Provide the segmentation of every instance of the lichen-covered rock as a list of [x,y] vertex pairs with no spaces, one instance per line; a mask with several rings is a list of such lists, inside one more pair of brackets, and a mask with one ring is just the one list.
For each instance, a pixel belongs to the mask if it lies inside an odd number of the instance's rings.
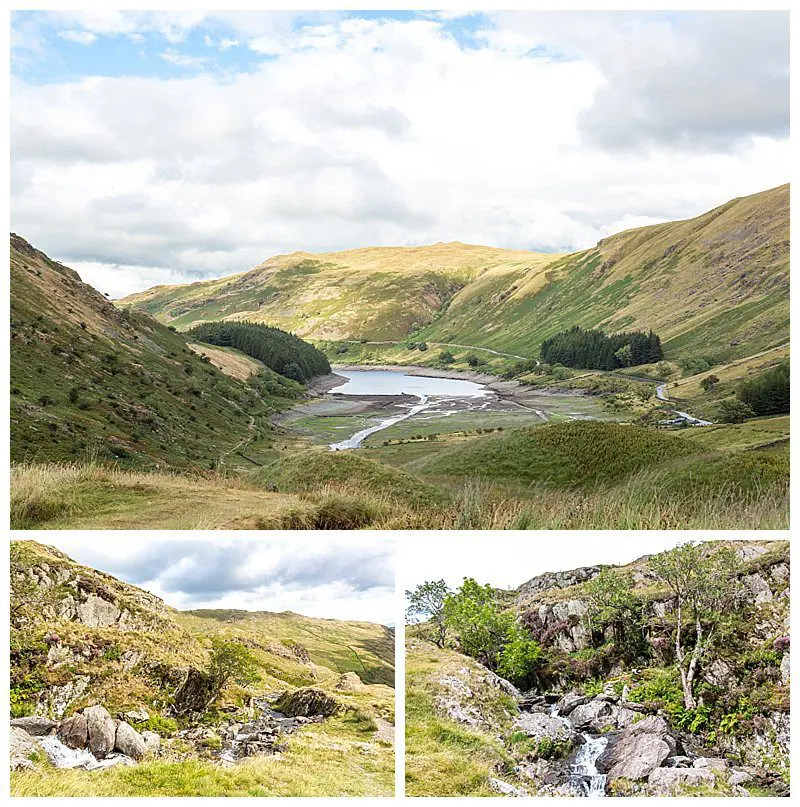
[[118,621],[121,613],[120,609],[115,605],[94,594],[89,594],[86,599],[77,605],[77,617],[80,622],[90,627],[105,627],[113,624]]
[[84,709],[83,713],[87,721],[88,737],[88,748],[95,758],[104,760],[113,750],[115,745],[116,729],[115,722],[104,707],[97,705]]
[[492,790],[505,796],[520,797],[526,797],[530,795],[527,791],[504,781],[491,776],[489,779],[489,786]]
[[117,725],[115,739],[114,750],[136,760],[140,760],[146,755],[147,749],[146,743],[141,735],[127,723],[123,721]]
[[217,692],[216,684],[212,676],[194,667],[189,667],[182,681],[174,693],[173,700],[174,707],[177,714],[186,714],[204,711],[215,696]]
[[571,692],[564,695],[558,702],[558,713],[562,716],[569,716],[572,711],[577,707],[586,704],[591,700],[591,696]]
[[77,713],[59,725],[58,737],[64,744],[73,749],[85,749],[88,744],[88,721],[85,715]]
[[37,715],[45,715],[60,719],[67,713],[71,705],[85,694],[90,684],[90,676],[79,675],[62,685],[53,687],[45,691],[37,705],[36,710]]
[[713,772],[707,769],[687,768],[657,768],[650,773],[648,780],[648,790],[654,795],[666,796],[671,795],[679,795],[685,788],[705,786],[714,788],[716,782],[716,778]]
[[290,717],[312,717],[316,716],[329,717],[337,714],[344,708],[341,703],[328,695],[323,690],[307,687],[295,691],[282,693],[276,701],[274,707],[278,711]]
[[573,728],[577,731],[584,731],[589,730],[598,733],[608,726],[616,726],[616,713],[618,709],[605,699],[595,699],[587,703],[576,706],[571,712],[568,718]]
[[57,726],[56,722],[44,716],[27,716],[24,717],[12,719],[10,725],[14,727],[22,729],[32,736],[44,736],[52,733]]
[[34,767],[32,762],[27,758],[36,748],[36,742],[30,734],[20,727],[14,726],[10,726],[10,766],[11,770],[30,769]]
[[729,766],[728,762],[724,758],[714,757],[698,757],[693,762],[693,767],[697,769],[704,769],[722,773],[726,772]]

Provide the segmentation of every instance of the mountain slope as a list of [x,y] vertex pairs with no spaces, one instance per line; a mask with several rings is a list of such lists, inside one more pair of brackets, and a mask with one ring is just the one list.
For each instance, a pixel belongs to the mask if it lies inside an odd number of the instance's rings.
[[614,330],[653,327],[661,336],[667,358],[705,356],[720,364],[788,341],[789,189],[787,185],[732,201],[696,218],[626,231],[605,239],[592,249],[563,256],[471,246],[458,243],[409,248],[368,248],[318,255],[299,253],[272,258],[248,272],[228,278],[183,286],[160,286],[121,300],[179,328],[214,319],[249,319],[277,325],[315,339],[402,340],[413,332],[432,341],[483,346],[530,356],[537,354],[541,340],[572,324]]
[[[42,763],[41,748],[11,779],[15,795],[390,795],[393,787],[393,751],[387,738],[394,708],[394,639],[391,631],[379,624],[310,618],[289,612],[177,611],[155,596],[100,571],[80,565],[56,548],[29,541],[11,543],[11,718],[35,717],[49,729],[94,705],[140,730],[154,730],[160,737],[160,749],[135,764],[101,772],[55,769]],[[281,693],[302,694],[310,688],[340,704],[340,714],[294,727],[281,755],[236,745],[243,726],[273,719],[263,707]],[[200,684],[208,674],[215,640],[246,648],[257,676],[247,684],[229,681],[211,703],[198,707]],[[221,756],[228,749],[235,761]]]
[[11,457],[14,462],[53,460],[116,459],[131,467],[196,466],[208,467],[247,436],[252,419],[285,407],[300,387],[262,367],[280,394],[272,398],[261,395],[256,387],[226,375],[192,349],[183,337],[143,313],[121,311],[89,285],[82,283],[77,273],[46,256],[17,235],[11,235]]

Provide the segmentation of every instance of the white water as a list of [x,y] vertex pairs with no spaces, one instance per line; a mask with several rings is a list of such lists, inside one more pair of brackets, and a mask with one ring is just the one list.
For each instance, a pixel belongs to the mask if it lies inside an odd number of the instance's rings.
[[571,777],[575,777],[573,781],[581,788],[587,797],[604,797],[607,775],[597,772],[596,761],[605,749],[608,743],[608,737],[604,736],[593,737],[583,734],[585,741],[578,751],[571,772]]
[[52,763],[55,767],[64,769],[81,768],[85,770],[92,770],[109,767],[120,764],[130,765],[135,764],[134,760],[122,754],[113,754],[104,759],[99,760],[89,751],[85,749],[71,749],[63,743],[56,737],[51,735],[40,738],[38,741]]

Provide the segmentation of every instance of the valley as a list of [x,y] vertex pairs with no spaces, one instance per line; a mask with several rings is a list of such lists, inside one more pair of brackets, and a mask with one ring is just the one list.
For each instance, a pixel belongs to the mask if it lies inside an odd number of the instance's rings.
[[[12,235],[12,528],[254,528],[693,529],[774,529],[788,526],[788,320],[788,186],[730,202],[695,219],[626,231],[575,255],[546,255],[459,244],[369,248],[316,256],[305,253],[278,256],[241,275],[175,287],[160,287],[111,303],[69,269]],[[595,346],[587,362],[547,363],[540,356],[542,342],[556,337]],[[658,343],[636,359],[605,346],[612,335]],[[752,386],[765,390],[755,410],[740,398]]]

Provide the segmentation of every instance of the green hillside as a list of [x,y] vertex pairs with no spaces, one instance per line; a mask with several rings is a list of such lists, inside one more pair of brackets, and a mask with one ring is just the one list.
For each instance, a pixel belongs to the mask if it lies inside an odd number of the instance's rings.
[[225,374],[189,346],[183,337],[143,313],[120,310],[90,286],[81,282],[76,272],[52,260],[18,236],[11,235],[11,457],[14,462],[114,460],[124,467],[210,467],[259,429],[269,430],[267,417],[289,406],[302,389],[297,383],[263,367],[251,378],[242,381]]
[[[97,570],[80,565],[55,548],[27,540],[11,543],[11,718],[39,715],[59,723],[90,706],[101,705],[112,715],[129,720],[137,731],[155,731],[160,737],[160,748],[136,764],[99,771],[55,769],[40,750],[32,750],[27,768],[12,773],[12,793],[22,796],[68,795],[299,796],[391,795],[393,791],[394,635],[388,628],[374,623],[310,618],[293,613],[231,611],[176,611],[154,595]],[[322,692],[340,704],[340,714],[310,724],[287,736],[287,746],[281,754],[247,753],[230,765],[218,757],[231,738],[229,727],[253,721],[255,700],[310,687]],[[216,642],[244,649],[255,674],[247,684],[232,679],[204,709],[184,711],[188,680],[201,680],[209,667]]]
[[242,275],[185,286],[157,287],[121,300],[181,329],[203,321],[224,319],[268,322],[318,340],[405,340],[411,335],[431,341],[488,347],[534,357],[542,340],[574,325],[611,331],[652,329],[661,337],[666,358],[706,357],[716,364],[750,355],[787,342],[789,313],[789,189],[787,185],[726,203],[697,218],[630,230],[602,240],[595,248],[564,256],[491,249],[455,243],[411,248],[371,248],[314,256],[304,253],[276,257]]

